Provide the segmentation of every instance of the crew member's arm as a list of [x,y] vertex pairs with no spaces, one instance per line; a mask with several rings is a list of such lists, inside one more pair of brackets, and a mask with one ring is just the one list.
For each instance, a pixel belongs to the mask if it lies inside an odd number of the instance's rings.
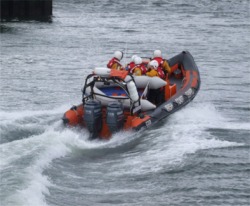
[[153,69],[149,69],[149,71],[145,74],[150,77],[158,76],[158,75],[157,71]]
[[164,60],[162,67],[164,71],[165,71],[169,74],[171,74],[172,71],[171,68],[166,60]]
[[142,74],[142,73],[141,69],[137,67],[137,68],[134,69],[134,75],[139,76],[143,75]]

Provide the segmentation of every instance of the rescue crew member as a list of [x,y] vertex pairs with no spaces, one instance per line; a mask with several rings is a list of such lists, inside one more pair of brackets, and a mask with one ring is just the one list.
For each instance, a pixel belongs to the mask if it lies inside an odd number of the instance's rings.
[[158,76],[160,75],[158,74],[157,70],[159,66],[158,62],[155,60],[151,60],[153,61],[150,61],[148,65],[148,69],[146,73],[146,75],[151,77]]
[[146,68],[142,62],[142,58],[137,56],[134,58],[134,62],[135,66],[131,69],[130,68],[130,73],[136,75],[136,76],[140,76],[146,73],[147,69]]
[[153,60],[149,62],[148,66],[148,70],[146,74],[146,75],[151,77],[156,76],[161,77],[159,78],[165,79],[165,74],[162,69],[163,68],[159,67],[159,64],[157,60]]
[[133,55],[131,58],[131,62],[127,64],[126,69],[129,73],[131,69],[134,68],[135,64],[134,59],[135,61],[135,57],[137,57],[137,55]]
[[[160,89],[149,89],[148,100],[154,104],[157,105],[161,104],[164,100],[164,89],[162,88],[158,88]],[[159,68],[159,65],[157,61],[155,60],[153,60],[149,62],[148,66],[148,70],[146,74],[147,76],[152,77],[161,77],[162,73],[164,74],[161,68]]]
[[124,69],[121,63],[120,62],[123,57],[123,52],[119,51],[115,51],[114,56],[109,62],[108,61],[107,67],[111,69],[122,70]]
[[156,60],[158,62],[159,66],[163,71],[166,74],[164,75],[168,74],[171,74],[171,68],[168,63],[167,60],[162,58],[162,54],[160,50],[155,50],[153,53],[153,60]]

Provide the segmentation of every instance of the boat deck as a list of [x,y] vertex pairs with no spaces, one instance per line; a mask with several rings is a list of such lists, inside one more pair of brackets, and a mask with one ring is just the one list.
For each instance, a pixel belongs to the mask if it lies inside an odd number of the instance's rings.
[[173,76],[172,76],[169,78],[170,82],[171,85],[176,84],[177,90],[178,91],[182,86],[182,80],[184,79],[180,78],[182,79],[178,79]]

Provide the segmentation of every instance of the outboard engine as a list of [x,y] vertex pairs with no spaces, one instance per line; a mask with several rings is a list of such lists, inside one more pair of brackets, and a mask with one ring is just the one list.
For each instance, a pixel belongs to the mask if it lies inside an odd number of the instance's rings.
[[106,121],[109,129],[112,133],[119,131],[123,126],[124,122],[124,118],[123,109],[122,103],[118,102],[112,102],[108,104],[107,111]]
[[102,115],[101,106],[101,102],[97,100],[90,100],[86,102],[84,106],[84,120],[86,124],[86,126],[90,133],[90,139],[94,139],[98,137],[98,134],[102,128]]

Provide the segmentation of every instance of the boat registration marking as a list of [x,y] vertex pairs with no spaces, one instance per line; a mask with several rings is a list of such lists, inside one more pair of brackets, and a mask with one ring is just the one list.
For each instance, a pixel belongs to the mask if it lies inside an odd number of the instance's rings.
[[174,107],[172,103],[168,103],[168,104],[164,106],[165,108],[168,112],[172,111]]
[[151,125],[151,122],[152,124],[151,120],[147,120],[145,123],[147,128],[148,127]]
[[179,97],[175,99],[175,102],[179,105],[181,105],[184,101],[184,97],[182,95],[180,96]]

